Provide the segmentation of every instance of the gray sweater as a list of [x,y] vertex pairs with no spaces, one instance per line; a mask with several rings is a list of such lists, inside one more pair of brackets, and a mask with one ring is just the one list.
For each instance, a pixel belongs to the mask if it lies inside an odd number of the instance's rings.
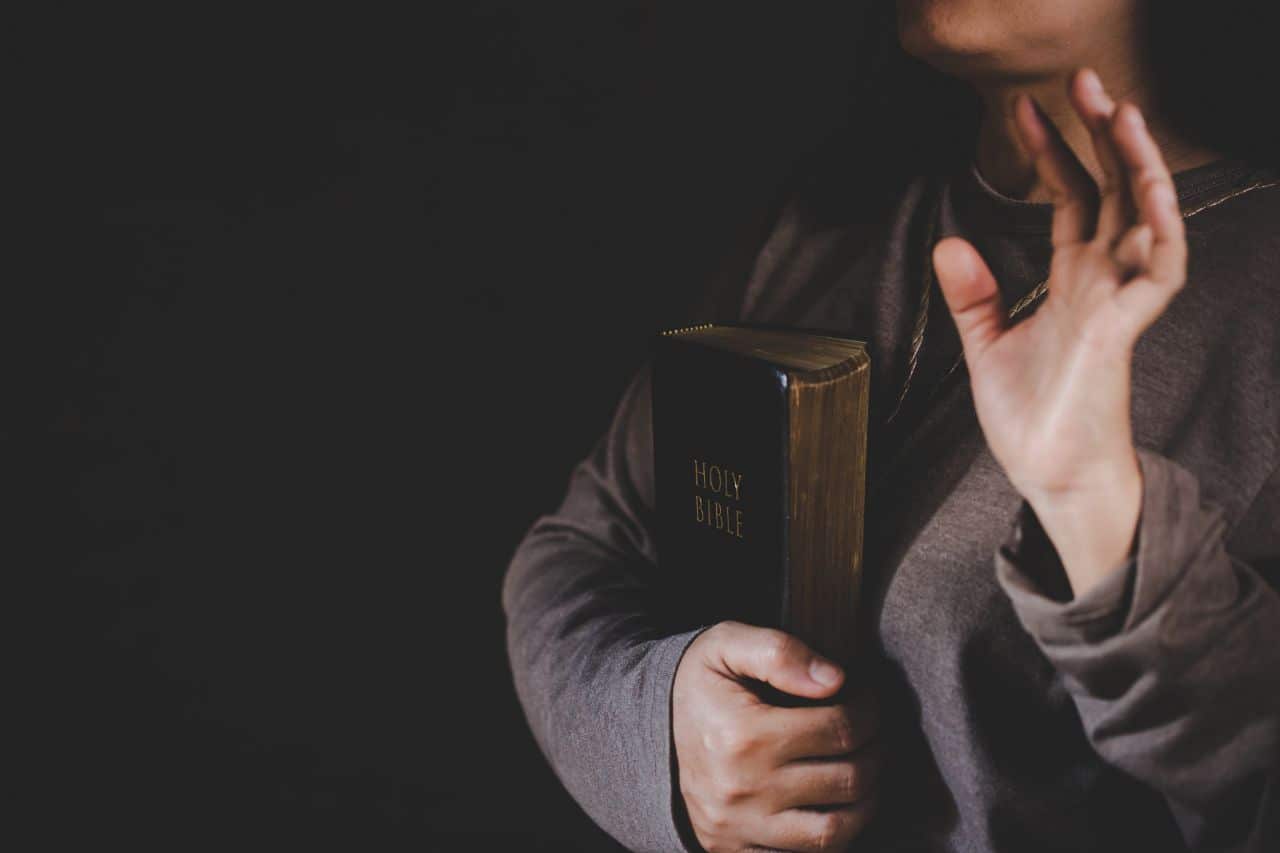
[[[985,445],[963,367],[947,374],[961,347],[936,285],[922,360],[903,410],[891,425],[883,423],[902,385],[926,249],[925,220],[940,203],[940,232],[969,237],[988,259],[1009,305],[1048,275],[1051,206],[1005,198],[970,168],[908,181],[883,216],[834,223],[816,216],[796,198],[783,205],[747,273],[716,297],[706,317],[831,329],[869,342],[873,362],[863,621],[879,663],[863,677],[878,679],[895,726],[881,814],[854,849],[983,851],[1244,849],[1280,851],[1280,281],[1280,186],[1233,192],[1280,175],[1227,158],[1175,175],[1183,212],[1210,204],[1188,220],[1189,282],[1136,346],[1133,368],[1133,427],[1145,484],[1136,547],[1126,564],[1082,598],[1073,599],[1052,545]],[[663,606],[681,591],[656,551],[648,372],[642,369],[628,387],[607,433],[573,472],[562,505],[533,524],[510,562],[502,593],[514,681],[534,736],[563,784],[594,820],[632,850],[697,850],[681,808],[672,747],[670,689],[681,654],[705,625],[672,625]]]

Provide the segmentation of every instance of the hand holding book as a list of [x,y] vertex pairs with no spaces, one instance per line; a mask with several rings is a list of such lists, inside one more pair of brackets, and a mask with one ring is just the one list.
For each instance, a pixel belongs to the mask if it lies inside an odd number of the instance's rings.
[[[672,732],[677,756],[679,783],[690,828],[704,849],[754,849],[817,850],[838,849],[860,834],[876,808],[875,784],[882,764],[882,743],[874,739],[879,726],[874,692],[863,690],[848,699],[842,670],[785,632],[726,621],[707,629],[688,647],[677,669],[672,693]],[[783,695],[821,701],[788,708],[761,699],[757,685],[763,684]]]
[[659,561],[676,578],[691,622],[713,625],[694,639],[677,667],[672,690],[672,730],[679,790],[691,832],[705,849],[838,849],[863,831],[875,809],[874,788],[881,761],[874,690],[860,674],[845,671],[856,662],[856,620],[860,587],[870,363],[863,342],[800,331],[714,325],[668,332],[655,341],[653,401]]

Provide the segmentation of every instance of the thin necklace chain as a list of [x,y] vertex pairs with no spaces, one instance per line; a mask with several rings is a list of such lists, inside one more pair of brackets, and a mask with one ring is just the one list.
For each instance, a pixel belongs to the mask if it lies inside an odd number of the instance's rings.
[[[931,258],[926,257],[924,261],[923,286],[913,329],[907,376],[895,406],[886,423],[892,422],[899,412],[909,389],[916,370],[927,324],[933,278],[933,267]],[[1257,189],[1280,185],[1280,181],[1265,181],[1252,184],[1235,190],[1181,214],[1184,220],[1235,197]],[[1047,278],[1016,302],[1008,311],[1010,321],[1046,293],[1048,289]],[[941,206],[941,195],[930,218],[925,243],[927,251],[932,245]],[[963,350],[957,359],[935,385],[928,399],[932,397],[964,360]]]

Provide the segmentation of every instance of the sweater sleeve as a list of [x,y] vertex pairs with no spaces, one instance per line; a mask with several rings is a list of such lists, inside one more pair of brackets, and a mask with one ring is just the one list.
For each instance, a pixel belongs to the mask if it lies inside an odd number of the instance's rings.
[[1277,826],[1280,822],[1280,596],[1273,585],[1280,576],[1280,551],[1246,563],[1225,550],[1226,521],[1221,507],[1202,500],[1196,476],[1166,456],[1138,448],[1144,488],[1135,547],[1124,563],[1085,595],[1072,599],[1056,552],[1027,501],[1021,504],[1011,534],[994,555],[998,578],[1025,629],[1061,674],[1094,749],[1106,760],[1162,793],[1191,849],[1234,850],[1280,850]]
[[689,851],[675,776],[670,700],[673,677],[684,650],[707,625],[678,625],[665,616],[668,587],[659,572],[652,535],[653,487],[649,371],[647,365],[633,378],[605,435],[573,472],[559,510],[536,520],[517,548],[503,581],[502,601],[507,621],[507,647],[517,693],[538,745],[567,790],[596,823],[631,850]]

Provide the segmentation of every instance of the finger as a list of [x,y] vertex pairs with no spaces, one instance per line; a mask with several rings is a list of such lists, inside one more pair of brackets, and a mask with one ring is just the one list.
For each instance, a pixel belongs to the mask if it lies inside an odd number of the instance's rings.
[[[1131,337],[1135,339],[1158,318],[1185,284],[1185,275],[1172,282],[1154,278],[1149,272],[1143,272],[1128,280],[1116,291],[1115,298],[1117,307],[1130,324]],[[1145,269],[1150,270],[1152,263],[1149,259]]]
[[982,352],[1002,334],[1006,326],[1006,316],[1000,292],[994,277],[976,249],[964,239],[957,237],[947,237],[938,242],[933,248],[933,261],[939,284],[960,336],[966,360],[971,364],[975,364]]
[[863,831],[874,815],[877,805],[877,797],[872,795],[856,803],[831,809],[790,809],[765,818],[755,842],[767,848],[808,852],[838,850],[847,845]]
[[1097,197],[1096,184],[1061,136],[1057,128],[1028,94],[1019,94],[1015,102],[1015,125],[1040,178],[1048,190],[1054,207],[1052,227],[1052,242],[1055,247],[1081,242],[1088,239],[1093,234]]
[[1127,321],[1131,339],[1135,340],[1147,328],[1163,313],[1180,288],[1172,288],[1145,275],[1140,275],[1125,283],[1116,293],[1117,304]]
[[821,759],[847,755],[858,750],[873,739],[879,730],[880,720],[879,703],[870,697],[864,696],[845,704],[798,708],[768,708],[760,716],[762,740],[774,744],[773,759],[776,765],[807,759]]
[[1127,101],[1116,108],[1112,121],[1113,136],[1128,172],[1131,192],[1137,204],[1139,221],[1149,224],[1154,232],[1149,271],[1150,277],[1176,287],[1185,275],[1186,261],[1186,246],[1183,222],[1173,179],[1157,145],[1147,129],[1139,108]]
[[762,681],[785,693],[808,698],[825,698],[835,693],[843,682],[844,673],[838,665],[813,651],[796,637],[778,630],[751,626],[738,623],[727,623],[718,642],[707,651],[715,657],[712,663],[727,675]]
[[1145,270],[1149,262],[1153,241],[1153,232],[1150,226],[1143,222],[1128,229],[1116,245],[1112,255],[1127,275]]
[[1099,200],[1097,219],[1093,239],[1103,239],[1108,247],[1136,216],[1136,208],[1127,182],[1123,163],[1111,133],[1110,122],[1115,109],[1115,103],[1106,92],[1096,72],[1090,68],[1083,68],[1072,75],[1068,88],[1070,101],[1089,131],[1092,143],[1103,173],[1103,180],[1098,188]]
[[873,741],[847,759],[791,763],[777,771],[773,783],[776,787],[775,809],[780,811],[786,808],[848,805],[859,801],[872,793],[883,766],[883,749],[879,741]]

